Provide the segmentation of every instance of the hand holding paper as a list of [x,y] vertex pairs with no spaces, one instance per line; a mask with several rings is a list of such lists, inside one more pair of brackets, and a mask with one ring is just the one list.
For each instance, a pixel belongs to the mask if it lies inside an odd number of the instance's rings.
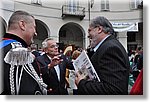
[[100,80],[92,64],[85,51],[83,50],[79,57],[75,60],[74,59],[73,63],[77,77],[76,75],[76,84],[78,84],[78,83],[81,79],[92,80],[96,81],[100,81]]
[[84,75],[79,73],[79,72],[76,73],[75,84],[78,85],[78,83],[81,81],[79,80],[86,79],[86,75],[85,77]]

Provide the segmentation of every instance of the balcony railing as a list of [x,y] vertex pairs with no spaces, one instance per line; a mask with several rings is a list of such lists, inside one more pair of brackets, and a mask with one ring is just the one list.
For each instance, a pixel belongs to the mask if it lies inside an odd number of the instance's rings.
[[41,0],[32,0],[31,3],[31,4],[38,5],[42,6],[42,4]]
[[79,20],[83,20],[83,19],[85,16],[85,8],[83,7],[75,6],[63,5],[62,8],[62,17],[63,19],[68,16],[78,17],[81,19]]

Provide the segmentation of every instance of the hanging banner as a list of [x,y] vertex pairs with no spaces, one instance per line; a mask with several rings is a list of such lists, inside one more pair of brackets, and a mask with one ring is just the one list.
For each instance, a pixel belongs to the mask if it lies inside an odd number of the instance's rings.
[[115,32],[121,32],[128,31],[132,31],[137,32],[138,30],[138,23],[112,23],[112,27],[113,26]]

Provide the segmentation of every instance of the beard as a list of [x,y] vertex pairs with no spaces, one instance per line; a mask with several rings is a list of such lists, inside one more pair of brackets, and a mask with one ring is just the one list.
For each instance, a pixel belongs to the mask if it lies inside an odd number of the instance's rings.
[[92,48],[95,48],[98,43],[97,42],[97,38],[96,37],[91,39],[91,44],[90,44]]
[[94,48],[96,46],[95,41],[91,41],[91,47]]

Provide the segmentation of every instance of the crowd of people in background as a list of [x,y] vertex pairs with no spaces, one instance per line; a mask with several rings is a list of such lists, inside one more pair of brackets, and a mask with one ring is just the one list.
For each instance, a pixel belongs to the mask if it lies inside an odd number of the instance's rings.
[[134,77],[134,81],[135,81],[137,77],[140,72],[140,71],[143,67],[143,48],[141,47],[137,47],[136,50],[131,50],[133,51],[129,52],[129,54],[130,68],[131,68],[130,71],[132,73]]
[[[130,68],[129,83],[129,92],[131,92],[131,94],[143,94],[143,49],[142,47],[138,47],[134,50],[132,50],[128,52],[130,64]],[[135,86],[136,87],[136,91],[132,91],[134,90],[133,89],[135,90]],[[137,85],[138,83],[138,87],[136,86],[134,85]],[[141,88],[138,88],[139,87]]]
[[[4,50],[3,63],[4,63],[3,68],[4,75],[3,76],[3,90],[2,94],[6,94],[7,95],[11,94],[15,95],[26,94],[31,94],[54,95],[66,95],[70,94],[79,95],[111,95],[109,94],[121,95],[136,94],[136,89],[135,83],[138,83],[139,86],[139,79],[140,81],[140,87],[138,87],[139,94],[143,94],[143,86],[141,84],[143,79],[141,79],[143,72],[143,48],[139,47],[135,50],[129,51],[128,54],[120,42],[115,38],[115,34],[112,26],[108,19],[100,16],[93,19],[90,24],[88,30],[88,37],[90,40],[90,44],[87,49],[79,48],[73,48],[69,45],[67,50],[67,46],[65,50],[59,49],[59,46],[55,40],[51,38],[46,38],[42,43],[42,47],[38,51],[37,45],[33,43],[33,36],[37,35],[35,28],[36,26],[34,17],[28,13],[24,11],[15,11],[12,15],[9,21],[8,32],[4,36],[2,46],[1,48]],[[74,73],[73,61],[81,54],[84,49],[87,53],[100,79],[100,82],[90,80],[90,81],[87,80],[82,76],[78,73]],[[131,75],[133,78],[131,86],[130,82],[131,82]],[[9,61],[11,56],[14,61]],[[14,56],[17,51],[18,57]],[[70,88],[73,92],[69,93]],[[130,89],[130,91],[128,88],[130,83]],[[9,55],[11,53],[14,55]],[[31,59],[34,58],[34,60]]]

